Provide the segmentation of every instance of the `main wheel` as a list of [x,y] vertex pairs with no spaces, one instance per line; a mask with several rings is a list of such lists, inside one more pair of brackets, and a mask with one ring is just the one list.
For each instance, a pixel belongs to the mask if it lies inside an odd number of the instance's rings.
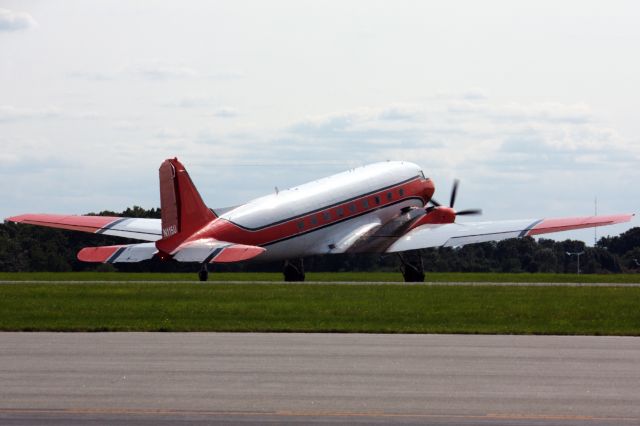
[[424,282],[425,276],[423,264],[422,259],[419,252],[415,251],[417,252],[411,253],[406,253],[405,257],[401,254],[397,254],[400,260],[400,269],[403,275],[405,282]]
[[413,265],[405,265],[403,272],[404,282],[424,282],[425,276],[424,271],[417,268]]
[[209,275],[206,265],[203,265],[201,269],[198,273],[198,277],[200,281],[207,281],[208,279],[208,273]]
[[301,282],[305,281],[305,275],[303,261],[302,259],[297,259],[293,260],[289,260],[285,261],[283,271],[284,276],[284,280],[288,282]]

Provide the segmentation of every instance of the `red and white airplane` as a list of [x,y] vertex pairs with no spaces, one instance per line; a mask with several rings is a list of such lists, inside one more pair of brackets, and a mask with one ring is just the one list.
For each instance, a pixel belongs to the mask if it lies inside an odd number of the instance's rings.
[[[371,164],[268,195],[230,209],[211,209],[204,203],[183,165],[176,158],[163,161],[159,171],[160,185],[161,219],[40,214],[25,214],[6,219],[15,222],[130,238],[147,242],[136,244],[83,248],[77,255],[84,262],[139,262],[155,257],[203,264],[198,277],[204,281],[208,278],[207,264],[245,261],[253,258],[267,261],[285,260],[285,280],[304,281],[303,256],[342,253],[398,253],[433,247],[448,247],[628,222],[634,214],[602,216],[456,223],[456,216],[480,214],[480,210],[454,210],[458,182],[453,187],[449,206],[442,206],[432,198],[435,188],[433,181],[425,176],[421,168],[410,162],[392,161]],[[421,261],[409,261],[401,255],[405,281],[423,281],[424,275]]]

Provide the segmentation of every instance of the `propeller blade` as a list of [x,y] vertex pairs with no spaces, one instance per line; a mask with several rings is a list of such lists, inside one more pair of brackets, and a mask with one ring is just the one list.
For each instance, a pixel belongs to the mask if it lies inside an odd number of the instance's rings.
[[450,201],[449,206],[449,207],[453,208],[454,206],[457,193],[458,186],[459,184],[459,180],[457,179],[455,179],[453,184]]
[[480,209],[465,209],[467,210],[463,210],[456,212],[456,214],[457,216],[462,215],[480,215],[482,214],[482,210]]

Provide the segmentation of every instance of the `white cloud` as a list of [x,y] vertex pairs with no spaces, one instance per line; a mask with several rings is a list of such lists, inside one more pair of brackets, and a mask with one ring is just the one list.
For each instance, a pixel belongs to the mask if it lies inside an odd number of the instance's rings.
[[411,128],[412,123],[422,123],[425,112],[421,105],[395,103],[385,107],[364,107],[346,111],[311,116],[292,125],[291,130],[299,134],[309,133],[316,136],[324,134],[334,134],[338,132],[369,131],[373,130],[388,131],[394,128],[401,130],[406,130]]
[[116,77],[117,73],[112,71],[112,73],[101,71],[73,71],[66,74],[70,78],[83,80],[98,81],[107,81],[112,80]]
[[493,176],[515,176],[520,179],[527,179],[545,171],[573,170],[576,177],[591,168],[598,166],[598,172],[640,160],[640,147],[624,139],[612,129],[599,123],[588,105],[538,102],[527,103],[497,102],[489,98],[450,101],[451,97],[434,97],[420,104],[393,104],[388,107],[368,107],[309,117],[291,126],[290,133],[299,146],[322,145],[325,150],[348,157],[366,158],[375,161],[392,158],[412,160],[422,164],[434,165],[447,176],[454,169],[481,172],[487,167],[493,168]]
[[585,123],[591,120],[591,111],[588,105],[584,104],[537,103],[526,105],[515,103],[508,103],[491,109],[488,114],[497,119],[512,120],[522,120],[556,122]]
[[25,12],[18,12],[0,8],[0,31],[13,31],[24,30],[37,27],[37,23],[33,17],[29,14]]
[[465,91],[461,91],[451,92],[440,91],[435,94],[434,99],[443,100],[455,100],[476,101],[485,100],[489,98],[489,90],[482,88],[473,88]]
[[171,106],[183,108],[194,108],[209,107],[215,102],[211,97],[196,96],[192,97],[186,97],[179,100],[169,105]]
[[180,66],[168,64],[152,64],[142,65],[131,69],[130,71],[135,75],[145,79],[154,80],[183,79],[196,77],[199,74],[193,68],[185,66]]
[[230,107],[221,107],[217,109],[216,109],[213,114],[215,117],[224,118],[230,118],[237,117],[239,114],[238,110],[234,108]]
[[17,107],[9,105],[0,105],[0,122],[12,122],[33,119],[51,118],[61,116],[60,111],[56,108],[42,108],[38,109]]
[[81,111],[63,111],[56,107],[33,108],[27,107],[19,107],[11,105],[0,105],[0,123],[8,123],[19,122],[29,120],[56,119],[65,119],[92,120],[104,118],[102,115],[94,111],[87,110]]

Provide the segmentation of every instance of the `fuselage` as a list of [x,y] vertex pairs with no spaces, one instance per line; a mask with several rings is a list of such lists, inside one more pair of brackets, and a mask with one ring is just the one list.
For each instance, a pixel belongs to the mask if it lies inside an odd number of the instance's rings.
[[431,180],[425,177],[419,166],[409,162],[393,162],[389,161],[360,167],[262,197],[225,212],[198,234],[227,242],[268,247],[267,251],[259,257],[263,260],[272,260],[326,253],[340,253],[353,244],[355,239],[390,221],[408,207],[423,207],[434,193],[434,186]]

